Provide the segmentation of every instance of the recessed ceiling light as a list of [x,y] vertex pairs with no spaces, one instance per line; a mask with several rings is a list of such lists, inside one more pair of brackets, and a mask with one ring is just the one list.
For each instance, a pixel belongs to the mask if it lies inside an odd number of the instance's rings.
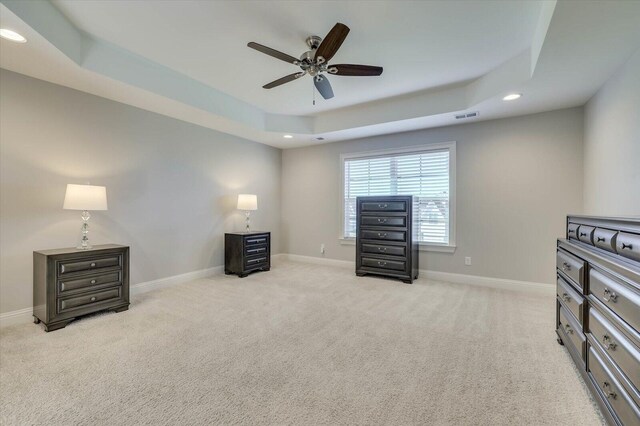
[[293,136],[289,134],[286,134],[282,136],[285,137],[283,138],[289,139],[293,138]]
[[511,93],[513,94],[509,94],[504,97],[503,98],[504,101],[509,101],[519,99],[522,95],[518,93]]
[[26,38],[14,31],[7,29],[2,28],[1,30],[0,28],[0,37],[4,38],[11,41],[20,43],[24,43],[27,41]]

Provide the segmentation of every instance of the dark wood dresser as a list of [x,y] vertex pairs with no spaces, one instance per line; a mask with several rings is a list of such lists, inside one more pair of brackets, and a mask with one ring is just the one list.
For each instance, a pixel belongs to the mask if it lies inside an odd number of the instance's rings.
[[357,197],[356,236],[356,275],[361,276],[368,274],[380,275],[399,279],[406,283],[412,283],[418,276],[418,262],[417,221],[413,221],[413,196],[369,196],[367,197]]
[[129,247],[117,245],[99,245],[90,250],[81,250],[73,248],[34,251],[33,256],[34,275],[33,280],[33,315],[35,324],[42,322],[46,331],[51,331],[63,328],[77,317],[103,310],[110,310],[118,312],[128,309],[129,303]]
[[583,216],[567,216],[566,239],[557,240],[557,300],[556,329],[559,343],[564,344],[581,373],[608,423],[612,425],[640,425],[640,218],[610,218]]
[[241,278],[246,277],[249,273],[259,271],[266,271],[270,270],[270,232],[265,232],[254,231],[250,232],[225,233],[225,274],[236,274]]

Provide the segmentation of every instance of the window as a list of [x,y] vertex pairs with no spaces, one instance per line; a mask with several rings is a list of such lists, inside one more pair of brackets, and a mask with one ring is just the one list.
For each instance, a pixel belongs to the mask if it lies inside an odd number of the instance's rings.
[[342,156],[343,178],[343,222],[342,239],[355,239],[356,229],[356,197],[372,195],[414,195],[414,220],[418,220],[419,236],[419,244],[430,246],[455,247],[455,142],[396,150],[344,155]]

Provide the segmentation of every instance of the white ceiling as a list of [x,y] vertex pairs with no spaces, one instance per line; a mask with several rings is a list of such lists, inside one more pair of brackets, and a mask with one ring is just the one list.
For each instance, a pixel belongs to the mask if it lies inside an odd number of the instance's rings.
[[[324,1],[293,2],[273,1],[156,1],[133,2],[60,0],[32,2],[0,0],[0,24],[26,35],[28,43],[20,45],[1,40],[0,67],[268,144],[285,148],[319,143],[315,138],[323,135],[325,142],[451,124],[456,111],[480,111],[480,120],[582,105],[640,45],[640,2],[470,1],[425,2],[413,1],[342,2]],[[337,21],[347,24],[352,30],[332,63],[358,63],[384,66],[382,77],[330,77],[336,97],[325,101],[316,94],[316,106],[312,105],[312,84],[309,76],[267,91],[261,85],[296,71],[295,67],[245,47],[252,40],[298,57],[306,49],[305,38],[312,34],[323,36]],[[500,98],[513,90],[524,94],[520,101],[505,103]],[[294,139],[282,139],[284,133],[293,133]]]

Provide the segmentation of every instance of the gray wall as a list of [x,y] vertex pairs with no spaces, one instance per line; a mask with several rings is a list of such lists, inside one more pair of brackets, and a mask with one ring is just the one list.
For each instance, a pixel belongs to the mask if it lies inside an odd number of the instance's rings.
[[276,149],[73,90],[3,70],[0,74],[0,174],[0,309],[2,313],[32,306],[32,250],[73,246],[77,244],[81,222],[80,212],[62,210],[66,183],[90,183],[107,187],[109,210],[92,214],[90,236],[93,243],[119,243],[131,246],[131,280],[133,284],[220,265],[223,261],[223,231],[241,229],[244,217],[235,208],[237,193],[254,193],[258,195],[259,209],[253,216],[254,227],[273,230],[273,253],[279,253],[281,151]]
[[585,211],[590,214],[607,215],[633,215],[640,216],[640,49],[631,58],[597,93],[587,104],[585,108],[584,161],[584,195]]
[[[300,255],[320,257],[320,244],[326,244],[326,258],[354,260],[355,246],[339,244],[341,205],[340,199],[340,154],[457,140],[457,249],[454,254],[421,252],[420,269],[538,282],[553,283],[555,275],[555,239],[564,234],[565,216],[570,213],[581,213],[583,204],[582,196],[583,162],[582,156],[583,118],[582,107],[526,116],[349,141],[282,151],[282,176],[283,252]],[[472,256],[472,266],[464,266],[464,256]]]

